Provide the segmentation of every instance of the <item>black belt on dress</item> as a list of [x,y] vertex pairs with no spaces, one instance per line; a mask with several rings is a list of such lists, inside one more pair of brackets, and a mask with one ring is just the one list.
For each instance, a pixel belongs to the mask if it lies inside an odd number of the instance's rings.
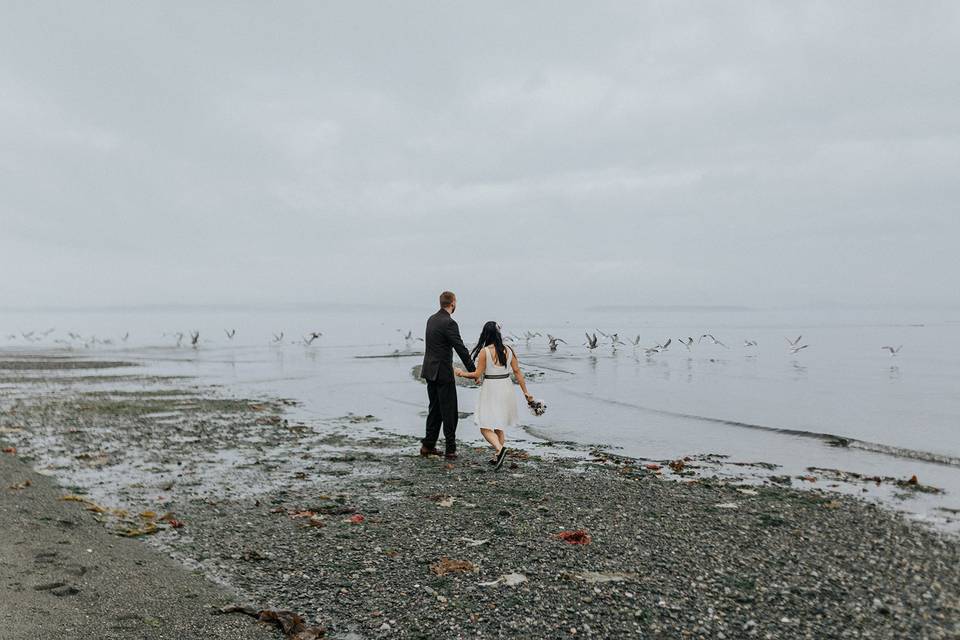
[[493,374],[489,375],[487,374],[483,375],[484,379],[506,379],[510,377],[509,373],[505,374]]

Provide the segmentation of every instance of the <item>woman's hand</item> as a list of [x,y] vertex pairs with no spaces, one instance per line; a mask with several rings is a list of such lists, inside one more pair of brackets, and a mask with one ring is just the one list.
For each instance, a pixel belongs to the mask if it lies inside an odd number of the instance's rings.
[[454,372],[455,377],[463,377],[464,372],[462,369],[456,368],[455,367]]
[[528,403],[534,401],[534,396],[528,392],[524,392],[525,397]]

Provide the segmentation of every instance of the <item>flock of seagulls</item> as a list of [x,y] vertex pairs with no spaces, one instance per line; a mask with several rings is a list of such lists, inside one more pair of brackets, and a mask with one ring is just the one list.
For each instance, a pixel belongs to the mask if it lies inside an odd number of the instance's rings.
[[[66,338],[54,338],[52,343],[71,349],[80,346],[89,349],[99,345],[110,346],[120,343],[127,343],[130,337],[130,332],[125,333],[116,340],[109,338],[101,338],[96,335],[87,336],[71,331],[66,333]],[[176,347],[183,347],[185,340],[189,337],[190,347],[199,348],[201,341],[201,331],[193,330],[186,334],[182,331],[161,333],[161,337],[168,339],[173,339]],[[6,334],[7,341],[16,341],[21,340],[27,343],[36,344],[41,342],[57,330],[49,329],[41,332],[33,331]],[[305,346],[311,346],[324,335],[319,331],[311,331],[303,336],[303,340],[290,342],[293,344],[301,344]],[[277,345],[283,344],[285,333],[281,331],[273,334],[272,344]],[[233,341],[237,334],[237,329],[223,329],[226,339]],[[408,338],[412,337],[411,333],[407,333]]]
[[[641,350],[648,358],[668,351],[673,342],[673,337],[653,345],[644,346],[640,334],[624,343],[619,333],[606,333],[597,329],[592,333],[586,332],[584,345],[590,353],[602,346],[609,346],[615,353],[618,347],[632,347],[637,351]],[[111,338],[101,338],[95,335],[86,336],[72,331],[66,333],[67,338],[55,338],[52,343],[71,348],[81,345],[86,349],[99,345],[110,346],[118,342]],[[710,333],[703,333],[696,341],[692,335],[675,339],[689,352],[702,343],[726,349],[730,347]],[[38,343],[55,333],[56,329],[52,328],[41,331],[28,331],[6,334],[7,341],[22,341],[32,344]],[[529,345],[534,340],[544,336],[539,332],[527,330],[520,336],[511,333],[504,337],[505,342],[516,343],[523,342]],[[796,355],[810,347],[801,334],[794,338],[786,337],[787,351],[792,355]],[[324,335],[321,331],[312,331],[304,335],[302,339],[288,342],[310,347]],[[549,352],[556,352],[561,344],[570,345],[565,339],[549,334],[545,335]],[[423,342],[423,338],[414,335],[412,330],[397,329],[409,348],[416,342]],[[188,335],[182,332],[162,333],[163,337],[174,339],[176,347],[182,347]],[[904,345],[886,345],[880,348],[888,353],[891,358],[899,356]],[[200,348],[200,331],[194,330],[189,333],[190,347]],[[285,331],[280,331],[272,334],[271,345],[284,345]],[[758,341],[753,339],[743,339],[743,349],[753,350],[759,347]],[[226,339],[233,341],[237,334],[237,328],[223,329]],[[126,343],[131,335],[127,332],[118,338],[120,343]]]
[[[590,352],[607,345],[615,352],[619,346],[631,346],[636,350],[642,350],[648,358],[668,351],[673,341],[672,337],[651,346],[644,346],[640,334],[624,343],[618,333],[607,333],[595,328],[594,332],[585,332],[585,342],[581,344]],[[696,339],[691,336],[677,338],[677,342],[683,345],[687,352],[692,352],[695,347],[703,343],[729,350],[729,346],[711,333],[704,333]],[[809,348],[809,344],[803,342],[803,335],[793,338],[785,338],[788,352],[793,356]],[[556,352],[560,343],[569,344],[561,338],[547,334],[547,342],[550,352]],[[743,340],[743,349],[754,350],[759,347],[758,340],[748,338]],[[881,349],[888,351],[891,357],[897,356],[902,348],[902,344],[898,346],[885,346]],[[523,339],[529,343],[533,338],[542,335],[536,332],[526,331]],[[515,342],[521,339],[511,333],[505,340]]]

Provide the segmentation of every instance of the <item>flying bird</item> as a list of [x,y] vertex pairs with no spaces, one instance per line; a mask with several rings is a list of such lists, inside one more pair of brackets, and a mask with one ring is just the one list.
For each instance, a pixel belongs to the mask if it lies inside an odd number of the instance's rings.
[[796,347],[802,338],[802,334],[794,340],[790,340],[789,338],[785,338],[785,339],[791,347]]
[[231,340],[235,337],[236,333],[236,329],[227,330],[225,329],[224,328],[224,332],[226,336],[229,340]]
[[713,344],[718,345],[724,348],[729,348],[725,344],[718,340],[711,334],[704,334],[699,338],[698,344],[706,338],[709,342]]
[[200,335],[199,331],[192,331],[190,335],[191,339],[191,344],[194,348],[198,346],[199,337]]
[[891,357],[897,356],[903,345],[896,346],[898,347],[885,346],[880,349],[889,351]]
[[802,350],[803,350],[809,347],[808,343],[803,345],[794,345],[790,347],[790,350],[791,354],[796,354]]
[[619,334],[617,333],[608,334],[599,330],[596,330],[596,333],[599,333],[602,337],[607,339],[611,341],[611,344],[615,345],[620,344],[624,344],[619,338]]
[[672,343],[672,339],[668,338],[664,343],[655,345],[655,346],[645,349],[645,352],[648,357],[661,352],[668,350],[671,343]]
[[129,338],[130,334],[131,333],[127,332],[121,338],[122,342],[126,343]]
[[588,349],[592,350],[598,348],[598,339],[596,334],[590,335],[589,333],[585,333],[587,340],[586,345]]
[[[168,336],[175,337],[177,341],[176,346],[181,347],[184,336],[183,332],[177,332],[169,334],[165,333],[163,335],[164,337]],[[95,337],[91,339],[95,342]]]
[[758,346],[758,345],[757,341],[748,339],[744,341],[744,347],[754,347]]
[[567,344],[563,339],[555,337],[549,334],[547,334],[548,342],[550,351],[552,352],[556,351],[558,347],[558,343],[562,343]]
[[690,351],[695,340],[691,337],[683,338],[678,339],[680,343],[684,345],[687,350]]
[[309,346],[316,340],[323,335],[321,332],[312,332],[304,337],[304,341],[305,345]]
[[284,332],[282,331],[278,334],[273,334],[273,340],[274,344],[279,343],[283,340],[284,336]]

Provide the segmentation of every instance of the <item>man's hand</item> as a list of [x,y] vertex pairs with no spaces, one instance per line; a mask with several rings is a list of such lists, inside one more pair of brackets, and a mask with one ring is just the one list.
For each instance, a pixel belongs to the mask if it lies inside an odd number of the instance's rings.
[[457,377],[463,377],[463,375],[464,371],[462,369],[456,368],[454,370],[454,375]]

